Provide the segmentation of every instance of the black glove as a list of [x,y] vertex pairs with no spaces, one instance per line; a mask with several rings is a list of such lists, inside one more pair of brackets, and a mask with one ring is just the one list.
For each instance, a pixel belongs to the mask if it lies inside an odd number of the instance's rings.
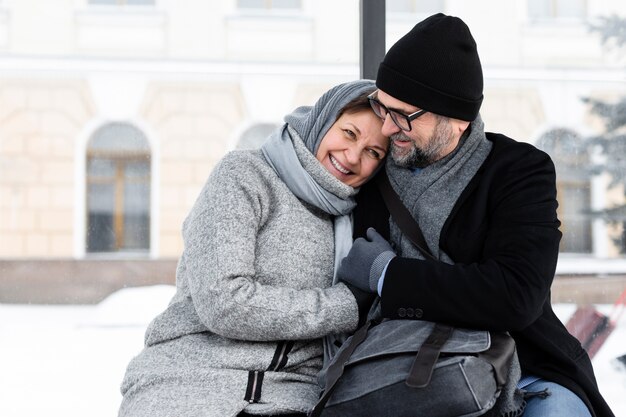
[[390,260],[394,258],[396,255],[391,246],[375,229],[369,228],[366,233],[367,239],[361,238],[356,239],[348,254],[342,261],[337,272],[338,279],[365,291],[376,293],[378,282],[383,270]]
[[363,291],[356,287],[344,281],[344,284],[352,293],[355,299],[356,300],[359,318],[357,328],[360,328],[365,322],[368,316],[372,304],[376,298],[376,294],[374,294],[368,291],[367,292]]

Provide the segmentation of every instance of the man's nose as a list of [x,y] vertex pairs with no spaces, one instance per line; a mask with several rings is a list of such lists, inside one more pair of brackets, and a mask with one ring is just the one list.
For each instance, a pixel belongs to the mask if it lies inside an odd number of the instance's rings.
[[387,114],[385,118],[381,129],[381,133],[385,136],[389,137],[394,134],[399,132],[401,130],[394,122],[389,114]]

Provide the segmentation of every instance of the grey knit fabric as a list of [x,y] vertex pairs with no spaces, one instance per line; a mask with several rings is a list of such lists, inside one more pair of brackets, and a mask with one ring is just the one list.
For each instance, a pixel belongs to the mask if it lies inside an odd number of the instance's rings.
[[[387,160],[386,167],[392,187],[396,190],[404,204],[418,222],[431,253],[437,258],[448,263],[453,262],[439,247],[440,232],[454,205],[465,188],[474,176],[491,151],[492,144],[486,138],[482,120],[479,115],[471,124],[471,129],[469,135],[464,136],[455,150],[450,154],[438,161],[426,167],[416,174],[411,170],[397,166],[391,158]],[[422,255],[402,232],[392,219],[390,219],[390,229],[391,239],[404,257],[413,257],[423,259]]]
[[[260,151],[234,151],[226,156],[214,170],[183,226],[185,248],[177,269],[177,291],[168,308],[151,323],[146,333],[146,347],[129,365],[122,384],[123,400],[119,416],[187,416],[234,417],[242,410],[256,414],[279,414],[289,412],[309,412],[319,395],[315,377],[322,364],[322,337],[330,333],[354,331],[358,320],[357,305],[350,291],[342,284],[330,286],[333,274],[333,226],[331,216],[295,197],[267,163]],[[252,404],[244,401],[249,372],[268,370],[279,340],[296,340],[285,367],[279,371],[265,371],[260,402]],[[339,181],[334,177],[316,172],[317,181]],[[310,165],[320,168],[313,157]]]
[[377,293],[377,289],[379,281],[383,271],[391,259],[393,259],[396,255],[393,251],[386,251],[381,253],[376,257],[372,263],[370,270],[369,283],[369,287],[372,292]]
[[376,89],[374,81],[370,80],[357,80],[337,85],[330,89],[321,96],[313,106],[303,106],[299,107],[289,114],[285,116],[285,122],[297,131],[312,154],[316,154],[321,142],[322,138],[334,123],[340,110],[352,100],[362,94],[372,92]]

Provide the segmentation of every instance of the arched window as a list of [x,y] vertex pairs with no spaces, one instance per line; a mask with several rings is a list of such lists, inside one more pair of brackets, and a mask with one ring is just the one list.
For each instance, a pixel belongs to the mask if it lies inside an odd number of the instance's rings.
[[239,149],[255,149],[259,148],[271,133],[275,131],[278,127],[278,125],[269,123],[260,123],[252,126],[245,130],[239,139],[236,148]]
[[592,253],[591,192],[591,186],[589,178],[590,160],[584,141],[577,133],[567,129],[554,129],[542,135],[536,145],[551,156],[555,164],[557,175],[557,198],[559,203],[558,214],[562,223],[561,228],[563,235],[561,242],[560,251],[568,253]]
[[86,160],[87,179],[86,202],[87,219],[86,247],[88,253],[111,252],[148,252],[150,241],[150,167],[151,155],[149,143],[143,133],[128,123],[110,123],[97,130],[88,142]]

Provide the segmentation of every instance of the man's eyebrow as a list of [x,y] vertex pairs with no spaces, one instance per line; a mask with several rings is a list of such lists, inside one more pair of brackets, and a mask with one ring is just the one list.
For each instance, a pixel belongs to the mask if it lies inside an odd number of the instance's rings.
[[405,115],[413,113],[420,110],[421,109],[413,110],[399,109],[397,108],[388,106],[381,101],[380,100],[377,95],[376,99],[382,104],[390,111],[394,111],[400,113],[405,114]]
[[389,111],[393,111],[407,115],[413,113],[417,111],[419,111],[419,109],[415,110],[412,110],[400,109],[392,107],[388,107]]

